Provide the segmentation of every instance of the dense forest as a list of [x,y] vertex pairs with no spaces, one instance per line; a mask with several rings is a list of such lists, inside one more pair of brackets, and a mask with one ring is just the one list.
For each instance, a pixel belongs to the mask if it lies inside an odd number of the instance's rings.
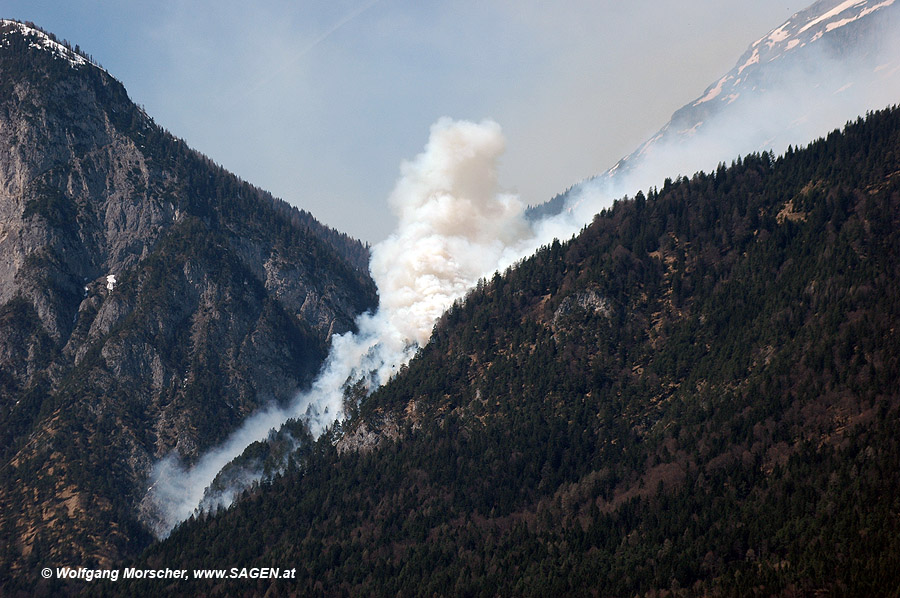
[[[597,596],[900,595],[900,334],[900,109],[876,112],[801,149],[752,155],[617,202],[568,243],[555,241],[511,269],[484,282],[443,316],[429,345],[390,383],[362,401],[352,417],[295,455],[288,472],[258,486],[227,511],[191,518],[132,565],[145,568],[297,567],[296,581],[259,580],[95,583],[83,589],[89,595],[310,596]],[[364,434],[378,440],[350,449],[346,440]]]

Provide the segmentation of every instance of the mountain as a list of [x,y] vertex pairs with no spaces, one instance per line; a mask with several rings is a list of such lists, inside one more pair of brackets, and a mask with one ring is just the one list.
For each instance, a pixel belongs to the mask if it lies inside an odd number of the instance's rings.
[[130,565],[140,569],[297,568],[292,580],[228,579],[182,583],[133,581],[87,586],[92,595],[176,595],[317,596],[368,595],[600,596],[894,595],[900,585],[900,391],[900,235],[900,108],[871,113],[799,151],[751,154],[711,173],[669,181],[661,189],[616,202],[570,242],[546,245],[531,257],[480,285],[441,318],[428,345],[389,383],[363,400],[351,418],[296,455],[288,472],[261,485],[226,511],[192,518]]
[[130,100],[123,86],[80,51],[29,24],[0,20],[0,422],[0,536],[0,581],[35,571],[48,562],[110,564],[144,547],[150,539],[137,509],[152,462],[173,451],[189,461],[222,438],[251,412],[268,403],[285,401],[311,380],[323,362],[332,335],[353,329],[357,314],[375,307],[378,298],[367,271],[367,247],[232,175],[164,130]]
[[578,194],[599,187],[611,198],[656,184],[665,177],[712,169],[724,157],[771,150],[781,153],[790,145],[804,144],[873,108],[893,104],[900,93],[900,4],[892,0],[819,0],[754,42],[731,69],[693,101],[680,108],[658,132],[602,174],[570,188],[546,204],[532,208],[532,218],[556,214],[567,208],[577,210]]
[[[793,98],[794,102],[777,102],[780,114],[770,112],[770,119],[778,123],[758,128],[767,136],[757,139],[760,146],[752,149],[762,151],[773,147],[784,148],[793,139],[792,130],[815,118],[821,108],[808,98],[800,98],[796,89],[798,84],[805,86],[812,82],[817,95],[840,97],[844,94],[852,95],[856,88],[874,89],[888,87],[896,82],[900,72],[900,57],[895,40],[889,37],[896,29],[900,6],[892,0],[822,0],[793,15],[788,21],[751,44],[732,70],[706,89],[702,96],[674,113],[669,123],[635,152],[618,163],[612,170],[635,168],[633,163],[671,144],[684,144],[693,137],[702,136],[705,128],[720,126],[718,120],[735,118],[732,114],[742,115],[746,109],[757,110],[760,104],[772,110],[777,100]],[[891,95],[868,103],[857,114],[872,106],[884,105],[897,99]]]

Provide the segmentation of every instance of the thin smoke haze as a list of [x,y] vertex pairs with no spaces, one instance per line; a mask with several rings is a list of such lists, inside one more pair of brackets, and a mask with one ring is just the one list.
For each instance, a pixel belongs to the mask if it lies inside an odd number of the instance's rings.
[[[441,119],[433,125],[425,150],[413,160],[405,163],[389,201],[398,218],[398,230],[372,249],[370,270],[380,292],[379,311],[359,316],[356,332],[334,337],[329,358],[311,388],[297,396],[287,407],[273,406],[249,418],[226,442],[208,452],[189,468],[173,453],[156,464],[151,475],[151,487],[142,505],[161,537],[197,510],[215,476],[251,443],[263,439],[290,418],[303,419],[315,437],[343,416],[344,388],[348,382],[363,381],[370,390],[383,384],[428,341],[437,318],[480,279],[516,262],[555,238],[568,239],[617,198],[663,183],[664,178],[714,170],[719,163],[748,153],[773,150],[780,153],[790,144],[805,144],[869,110],[895,103],[900,95],[900,36],[888,33],[875,53],[847,63],[823,47],[810,49],[805,60],[782,65],[769,91],[748,94],[684,134],[667,136],[629,159],[629,167],[583,182],[572,189],[563,212],[529,225],[519,198],[499,190],[496,168],[506,145],[499,125],[491,120],[478,123]],[[239,486],[215,497],[218,504],[230,504]],[[262,474],[247,472],[239,482],[248,484]]]

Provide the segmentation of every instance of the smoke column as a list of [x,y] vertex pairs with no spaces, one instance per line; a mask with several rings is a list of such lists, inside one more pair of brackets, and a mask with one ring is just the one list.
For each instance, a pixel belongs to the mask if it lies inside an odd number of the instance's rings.
[[[523,217],[524,209],[517,196],[500,193],[497,180],[497,163],[506,146],[498,123],[454,121],[444,118],[433,124],[425,151],[411,161],[401,164],[401,175],[389,200],[399,220],[397,231],[372,249],[370,271],[379,289],[380,303],[376,314],[362,314],[357,320],[358,333],[334,336],[330,356],[311,389],[299,395],[287,408],[272,407],[249,417],[225,443],[207,453],[189,469],[173,453],[153,466],[150,488],[141,508],[160,536],[165,536],[178,523],[194,513],[215,476],[250,444],[264,438],[291,417],[305,420],[316,437],[342,416],[344,384],[364,380],[371,389],[381,385],[428,340],[436,319],[482,277],[513,261],[531,247],[532,231]],[[231,503],[232,495],[218,497],[222,503]]]
[[[515,262],[554,238],[568,239],[615,199],[661,183],[666,178],[714,170],[718,163],[747,153],[768,150],[782,151],[790,144],[805,144],[871,109],[879,109],[900,100],[900,37],[892,33],[884,44],[862,62],[844,63],[824,51],[809,54],[809,59],[779,71],[779,82],[766,92],[745,98],[688,132],[659,143],[645,145],[641,154],[630,157],[631,165],[627,172],[611,172],[579,184],[570,192],[564,212],[528,226],[519,198],[499,192],[496,169],[505,144],[499,125],[491,121],[475,123],[442,119],[433,125],[424,153],[401,165],[401,176],[389,200],[399,219],[397,232],[373,248],[369,269],[379,289],[380,305],[376,314],[364,314],[357,319],[358,332],[334,337],[329,358],[311,389],[299,395],[287,408],[273,407],[249,418],[226,442],[206,454],[188,469],[173,454],[153,466],[150,489],[140,508],[161,536],[194,512],[217,473],[254,441],[261,440],[291,417],[304,419],[315,436],[342,416],[344,384],[364,380],[370,389],[381,385],[427,341],[437,318],[482,277]],[[233,497],[225,494],[218,501],[228,505]]]

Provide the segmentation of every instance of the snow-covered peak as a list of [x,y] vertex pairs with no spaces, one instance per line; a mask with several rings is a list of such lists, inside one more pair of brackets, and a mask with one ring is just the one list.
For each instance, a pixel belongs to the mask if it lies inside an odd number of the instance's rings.
[[761,38],[755,41],[740,59],[734,69],[708,88],[703,95],[692,104],[698,106],[716,99],[727,102],[734,101],[735,95],[728,92],[732,88],[737,88],[748,73],[758,66],[768,64],[819,41],[823,36],[895,4],[896,0],[820,0],[806,9],[796,13],[787,21]]
[[0,19],[0,48],[9,44],[7,37],[10,33],[14,32],[29,39],[31,47],[47,50],[58,58],[66,60],[72,67],[76,67],[91,63],[85,58],[74,50],[55,40],[41,30],[13,20]]
[[727,160],[746,153],[772,150],[783,151],[790,145],[802,145],[869,111],[897,103],[900,92],[900,0],[819,0],[752,43],[730,71],[707,87],[699,97],[676,111],[670,120],[655,135],[596,179],[628,193],[652,184],[661,177],[714,169],[718,160]]
[[770,61],[777,59],[780,55],[819,40],[824,34],[840,28],[894,4],[895,0],[821,0],[808,8],[793,15],[787,22],[752,44],[751,49],[759,49],[761,60]]

